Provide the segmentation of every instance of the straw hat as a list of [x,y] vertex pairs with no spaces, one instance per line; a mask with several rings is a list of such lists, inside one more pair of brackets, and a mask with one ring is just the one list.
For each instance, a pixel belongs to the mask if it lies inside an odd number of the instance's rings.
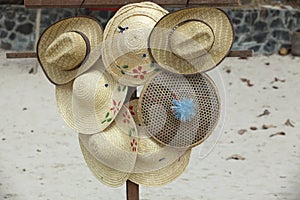
[[61,20],[52,25],[45,30],[40,37],[37,46],[37,57],[44,72],[48,79],[54,84],[59,85],[67,83],[91,67],[101,55],[100,45],[103,38],[103,31],[100,24],[95,19],[88,17],[81,16],[79,17],[72,17]]
[[117,186],[122,185],[135,166],[137,154],[137,150],[139,143],[138,135],[134,121],[131,116],[129,110],[124,106],[122,106],[121,110],[113,123],[106,129],[102,132],[95,134],[89,135],[83,134],[79,134],[79,140],[83,149],[83,154],[88,165],[91,170],[96,176],[99,180],[105,184],[113,186]]
[[200,73],[192,75],[183,75],[171,73],[164,71],[166,72],[161,72],[153,79],[144,86],[139,99],[138,109],[137,113],[142,126],[144,126],[148,134],[149,134],[160,143],[165,145],[180,148],[190,148],[200,144],[209,136],[214,129],[218,121],[220,112],[220,101],[217,89],[213,81],[204,73]]
[[229,52],[232,46],[234,38],[234,31],[230,19],[224,11],[216,8],[205,8],[188,8],[173,12],[165,16],[157,23],[150,36],[149,41],[149,46],[152,56],[159,66],[172,72],[182,74],[193,74],[206,71],[218,65],[226,56]]
[[66,123],[72,128],[78,132],[85,134],[92,134],[104,130],[115,118],[124,102],[127,92],[127,86],[119,85],[105,70],[101,59],[99,59],[91,69],[74,80],[64,85],[56,86],[56,99],[59,112]]
[[104,40],[102,52],[104,63],[108,70],[113,76],[117,80],[122,84],[130,86],[137,86],[142,85],[156,74],[158,69],[155,65],[153,60],[149,54],[147,41],[151,31],[159,19],[168,13],[166,10],[154,3],[150,2],[143,2],[141,3],[137,3],[129,4],[120,8],[116,14],[110,19],[104,31]]
[[[151,138],[147,137],[145,129],[143,126],[137,126],[139,137],[139,145],[137,149],[137,159],[133,170],[129,178],[132,181],[138,184],[149,186],[155,186],[167,184],[175,179],[183,173],[185,169],[188,164],[191,151],[184,148],[176,148],[165,146],[159,143]],[[128,107],[136,123],[140,125],[136,114],[137,108],[138,100],[133,100],[129,102]]]

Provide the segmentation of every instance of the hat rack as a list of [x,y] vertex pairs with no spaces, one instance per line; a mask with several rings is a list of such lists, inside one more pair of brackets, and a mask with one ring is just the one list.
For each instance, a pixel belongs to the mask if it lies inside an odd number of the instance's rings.
[[[24,0],[24,6],[27,8],[78,8],[81,4],[83,0],[74,0],[70,1],[66,0]],[[96,8],[100,10],[107,10],[107,8],[118,8],[126,4],[132,3],[143,2],[139,0],[89,0],[84,2],[84,4],[80,7],[89,8]],[[189,0],[189,6],[195,6],[218,7],[236,7],[241,5],[239,0]],[[126,185],[126,200],[139,200],[139,185],[127,180]],[[164,7],[185,7],[187,2],[186,0],[155,0],[151,1]],[[36,52],[22,51],[24,52],[7,52],[6,57],[11,59],[24,58],[37,58]],[[253,56],[253,50],[239,50],[237,51],[231,51],[226,57],[249,57]],[[133,96],[130,98],[135,98],[136,92],[133,92]],[[131,88],[133,91],[137,88]]]

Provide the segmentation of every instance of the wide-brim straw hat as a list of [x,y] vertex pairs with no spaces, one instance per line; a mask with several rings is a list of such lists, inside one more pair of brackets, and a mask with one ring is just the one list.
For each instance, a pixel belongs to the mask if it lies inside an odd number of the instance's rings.
[[64,85],[56,86],[56,99],[59,112],[67,125],[76,131],[85,134],[93,134],[103,130],[115,119],[123,104],[127,94],[128,87],[120,84],[115,80],[104,69],[103,63],[101,59],[99,59],[92,68],[78,77],[74,80]]
[[89,69],[97,60],[101,54],[101,45],[103,38],[103,29],[96,19],[84,16],[79,16],[77,17],[72,17],[63,19],[48,27],[41,35],[37,44],[37,56],[40,64],[47,78],[55,85],[61,85],[69,82],[82,73]]
[[147,135],[144,127],[140,125],[136,112],[137,112],[137,108],[138,100],[131,100],[128,105],[127,105],[136,123],[139,137],[139,144],[137,150],[137,157],[136,161],[135,166],[129,178],[132,182],[146,186],[157,186],[166,184],[174,180],[182,174],[188,164],[191,151],[185,148],[175,148],[163,145]]
[[[84,153],[86,161],[89,167],[93,173],[98,175],[95,177],[107,177],[99,180],[107,185],[116,186],[123,184],[125,180],[126,174],[131,173],[134,168],[136,162],[137,152],[138,147],[139,143],[138,134],[135,123],[128,109],[124,106],[122,106],[121,111],[110,126],[103,131],[96,134],[89,135],[85,134],[79,134],[79,138],[81,145],[85,147],[88,153],[90,154]],[[116,176],[118,181],[114,180]]]
[[163,17],[155,26],[149,38],[149,47],[152,56],[159,66],[174,73],[183,74],[193,74],[209,70],[218,65],[227,55],[230,51],[234,40],[234,33],[231,21],[225,12],[217,8],[208,8],[199,7],[195,8],[188,8],[173,12]]
[[181,75],[165,71],[160,73],[153,79],[146,84],[143,89],[139,98],[138,109],[138,115],[141,126],[144,126],[148,134],[152,136],[157,141],[164,145],[180,148],[191,148],[202,143],[212,132],[216,126],[220,115],[220,100],[217,89],[212,79],[204,73],[200,73],[191,75]]
[[148,44],[148,38],[152,29],[161,18],[169,12],[153,2],[143,2],[141,3],[134,3],[121,7],[109,21],[104,30],[104,39],[102,54],[104,63],[108,70],[113,76],[117,80],[122,84],[130,86],[136,86],[143,85],[146,81],[150,79],[157,73],[158,69],[153,60],[149,55]]

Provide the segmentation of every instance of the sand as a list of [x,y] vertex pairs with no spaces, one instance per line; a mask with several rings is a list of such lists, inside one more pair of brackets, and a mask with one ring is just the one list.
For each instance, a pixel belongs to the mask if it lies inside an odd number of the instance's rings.
[[[167,199],[176,200],[214,200],[218,199],[229,200],[251,200],[255,199],[272,200],[300,200],[300,194],[300,88],[300,57],[274,55],[270,56],[259,55],[248,59],[228,58],[214,70],[219,71],[224,82],[226,97],[226,115],[222,132],[218,141],[211,153],[203,159],[201,146],[194,148],[189,165],[183,175],[168,185],[152,188],[140,186],[140,199],[147,200],[163,200]],[[0,75],[0,108],[0,199],[25,200],[74,200],[125,199],[125,186],[117,188],[110,188],[100,183],[94,178],[84,162],[78,143],[77,134],[65,125],[57,110],[55,101],[54,88],[47,80],[39,68],[37,75],[27,73],[34,65],[36,59],[27,59],[9,60],[5,59],[5,54],[1,51]],[[270,114],[259,117],[266,109]],[[291,123],[287,125],[285,123],[288,119]],[[241,129],[247,130],[242,135]]]

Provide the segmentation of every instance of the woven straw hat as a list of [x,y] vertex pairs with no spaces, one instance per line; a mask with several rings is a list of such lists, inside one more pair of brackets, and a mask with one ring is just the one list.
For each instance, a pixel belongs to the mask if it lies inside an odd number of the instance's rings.
[[213,81],[204,73],[200,73],[192,75],[183,75],[171,73],[165,71],[158,74],[156,77],[146,84],[141,93],[139,100],[138,109],[137,113],[142,126],[144,126],[148,134],[162,144],[179,148],[190,148],[200,144],[212,133],[218,121],[220,112],[220,100],[217,89]]
[[149,41],[149,46],[152,56],[159,66],[172,72],[182,74],[193,74],[206,71],[218,65],[226,56],[229,52],[232,46],[234,38],[234,31],[230,20],[225,12],[216,8],[188,8],[173,12],[165,16],[157,23],[150,36]]
[[122,106],[121,111],[110,126],[102,132],[95,134],[89,135],[83,134],[79,134],[79,138],[81,145],[85,147],[84,151],[89,153],[84,153],[86,161],[89,167],[94,174],[98,177],[100,181],[108,185],[115,186],[123,184],[126,180],[127,174],[131,173],[135,165],[136,161],[137,153],[137,149],[139,144],[136,126],[128,110],[125,106]]
[[100,45],[103,38],[103,31],[100,24],[94,18],[79,16],[81,17],[72,17],[61,20],[52,25],[45,30],[40,37],[37,46],[37,57],[47,78],[53,83],[57,85],[61,85],[67,83],[91,67],[101,55],[101,50]]
[[137,3],[129,4],[120,8],[116,14],[110,19],[104,31],[104,40],[102,52],[104,63],[108,70],[114,77],[117,80],[122,84],[130,86],[137,86],[142,85],[156,74],[158,69],[154,64],[153,60],[149,54],[147,41],[151,31],[159,19],[168,13],[166,10],[154,3],[150,2],[143,2],[141,3]]
[[141,126],[136,115],[137,109],[138,100],[133,100],[129,102],[128,107],[136,123],[140,125],[137,127],[139,138],[139,144],[137,150],[137,158],[135,166],[129,178],[132,181],[138,184],[149,186],[155,186],[167,184],[175,179],[183,173],[185,169],[188,164],[191,151],[184,148],[176,148],[165,146],[159,143],[155,140],[151,138],[147,137],[147,135],[144,127]]
[[90,70],[76,78],[75,80],[64,85],[56,86],[56,99],[59,112],[66,123],[72,128],[78,132],[85,134],[92,134],[104,130],[115,118],[124,102],[127,92],[127,86],[121,85],[112,78],[111,75],[104,71],[104,67],[101,59],[99,59]]

